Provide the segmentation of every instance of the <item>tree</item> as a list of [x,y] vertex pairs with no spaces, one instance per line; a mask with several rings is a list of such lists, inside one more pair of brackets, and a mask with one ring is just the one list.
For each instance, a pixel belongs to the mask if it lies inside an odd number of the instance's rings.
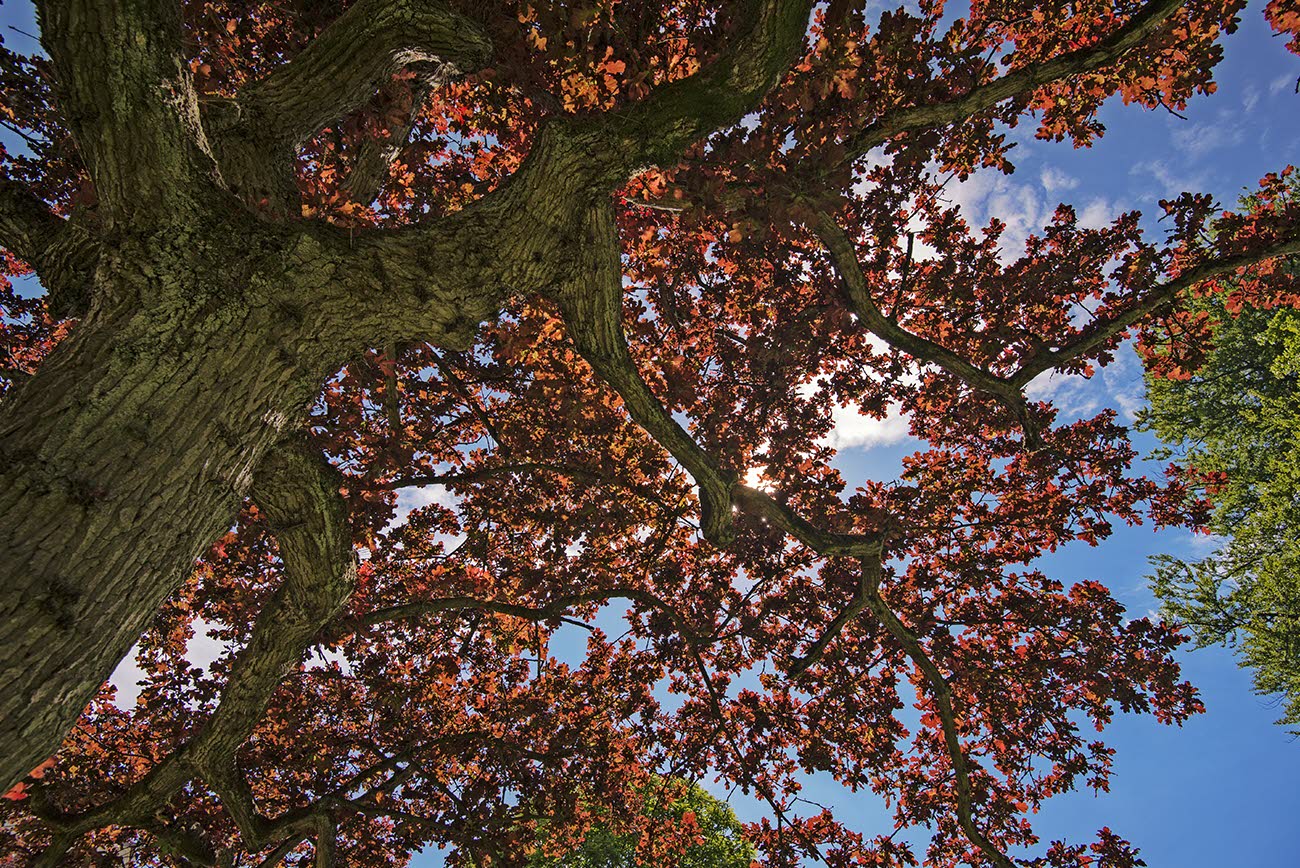
[[1200,298],[1192,308],[1203,317],[1212,341],[1184,378],[1148,377],[1149,407],[1138,421],[1170,445],[1163,450],[1198,480],[1197,495],[1211,497],[1216,507],[1207,531],[1223,540],[1214,554],[1194,562],[1165,555],[1157,558],[1153,586],[1171,618],[1188,625],[1200,645],[1240,642],[1242,665],[1253,668],[1257,692],[1282,694],[1287,703],[1280,723],[1300,727],[1300,506],[1297,502],[1300,460],[1300,408],[1297,404],[1297,383],[1300,376],[1300,311],[1293,307],[1257,307],[1242,286],[1229,286],[1226,292]]
[[[646,821],[637,833],[616,834],[608,826],[595,826],[588,830],[580,847],[557,856],[535,855],[529,868],[634,868],[638,863],[638,849],[645,850],[643,839],[658,839],[659,849],[680,868],[749,868],[756,855],[754,847],[745,839],[742,825],[726,802],[720,801],[696,784],[653,778],[648,785],[651,789],[642,817]],[[666,864],[661,856],[656,864]]]
[[[28,137],[28,150],[6,153],[0,231],[10,276],[34,269],[49,295],[35,302],[6,289],[0,620],[6,854],[39,864],[81,864],[116,854],[139,864],[396,864],[427,843],[449,844],[460,863],[518,864],[537,850],[537,829],[577,842],[596,819],[631,822],[649,773],[722,779],[764,799],[772,817],[745,830],[769,864],[912,862],[891,834],[864,841],[825,812],[802,816],[797,777],[812,770],[891,795],[899,826],[932,825],[928,864],[1012,864],[1007,852],[1038,843],[1025,814],[1076,783],[1106,786],[1109,749],[1078,733],[1083,716],[1102,727],[1118,707],[1177,723],[1200,708],[1169,654],[1182,638],[1167,624],[1128,620],[1100,583],[1064,587],[1031,567],[1036,556],[1073,540],[1103,540],[1115,521],[1203,521],[1181,478],[1145,479],[1113,414],[1067,423],[1022,392],[1037,375],[1105,365],[1130,330],[1159,330],[1208,281],[1244,274],[1278,299],[1293,291],[1276,258],[1300,252],[1296,215],[1277,176],[1264,179],[1254,208],[1216,217],[1200,196],[1164,203],[1172,235],[1152,243],[1131,213],[1102,229],[1082,228],[1066,205],[1014,261],[999,257],[1000,223],[975,230],[939,197],[944,175],[1011,166],[1004,128],[1034,116],[1040,137],[1086,145],[1103,131],[1094,114],[1107,97],[1170,109],[1205,91],[1239,3],[976,3],[954,20],[935,2],[867,20],[861,3],[796,0],[483,4],[426,0],[273,3],[41,0],[42,57],[2,56],[5,122]],[[847,491],[824,442],[833,406],[905,412],[929,445],[908,458],[901,481]],[[547,649],[555,631],[613,601],[629,610],[626,636],[592,630],[583,661],[561,661]],[[1036,864],[1135,864],[1132,847],[1105,829],[1093,845],[1051,843]],[[118,710],[102,683],[135,642],[147,682],[133,710]],[[184,656],[195,629],[211,630],[228,650],[207,670]],[[390,528],[399,493],[420,489],[444,496]],[[1294,9],[1277,1],[1266,10],[1279,32],[1296,32]],[[909,733],[894,714],[906,702],[922,709],[921,727]],[[940,256],[913,258],[915,235]]]

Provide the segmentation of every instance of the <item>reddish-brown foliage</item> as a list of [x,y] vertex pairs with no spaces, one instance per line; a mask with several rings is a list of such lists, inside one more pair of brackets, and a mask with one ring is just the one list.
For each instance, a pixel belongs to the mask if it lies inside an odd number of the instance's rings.
[[[680,162],[640,172],[616,196],[630,360],[659,403],[726,473],[764,467],[762,486],[791,525],[736,486],[733,542],[706,542],[690,474],[628,414],[626,398],[593,371],[554,297],[517,296],[465,352],[416,343],[374,348],[325,383],[311,420],[311,441],[340,471],[359,568],[348,603],[305,647],[233,760],[268,831],[254,841],[217,788],[196,775],[143,813],[113,813],[120,799],[209,725],[250,636],[285,577],[276,537],[252,502],[168,602],[138,645],[145,683],[134,708],[118,709],[107,685],[52,760],[5,797],[0,852],[22,861],[57,848],[69,865],[123,853],[131,864],[254,865],[274,852],[298,865],[332,832],[344,865],[390,866],[430,843],[451,845],[457,864],[520,865],[537,848],[560,853],[596,821],[636,826],[649,772],[723,781],[766,800],[772,818],[749,828],[767,865],[1007,864],[1007,851],[1053,866],[1138,864],[1130,845],[1105,828],[1094,844],[1039,843],[1030,818],[1043,800],[1074,787],[1107,788],[1111,751],[1092,735],[1123,710],[1178,724],[1201,707],[1170,656],[1182,639],[1169,625],[1128,619],[1102,584],[1064,586],[1034,569],[1034,559],[1071,541],[1102,542],[1116,523],[1197,524],[1205,511],[1177,477],[1150,480],[1134,472],[1135,453],[1112,411],[1075,422],[1020,394],[1044,370],[1091,374],[1135,332],[1160,376],[1184,376],[1202,347],[1207,327],[1178,300],[1233,274],[1233,304],[1294,304],[1295,288],[1267,256],[1294,250],[1297,214],[1283,175],[1267,178],[1250,214],[1219,214],[1201,197],[1165,203],[1171,237],[1154,243],[1129,213],[1103,229],[1083,228],[1067,205],[1014,258],[999,257],[1000,224],[974,228],[936,194],[944,176],[1009,165],[1006,127],[1033,122],[1040,138],[1086,145],[1102,132],[1095,113],[1106,98],[1173,108],[1214,87],[1211,70],[1242,3],[1194,0],[1160,17],[1133,49],[1102,56],[1128,23],[1157,4],[996,0],[951,10],[929,1],[867,21],[858,3],[834,2],[811,18],[804,54],[749,119],[696,144]],[[299,151],[300,219],[358,228],[412,224],[466,207],[507,182],[551,119],[614,112],[698,71],[728,43],[746,4],[705,2],[464,3],[495,44],[492,65],[448,82],[399,74],[363,109],[318,134]],[[232,95],[302,50],[340,11],[334,2],[185,2],[190,72],[202,100]],[[61,214],[95,210],[96,197],[60,118],[43,60],[4,55],[4,117],[46,142],[38,153],[5,155],[5,168]],[[900,479],[848,488],[825,441],[835,405],[879,416],[900,407],[927,446],[906,458]],[[889,834],[867,839],[798,801],[800,776],[813,770],[889,797],[899,826],[931,826],[930,849],[916,854]],[[5,368],[29,373],[71,327],[3,285]],[[345,182],[367,143],[394,138],[395,155],[380,193],[358,202]],[[566,623],[591,621],[606,603],[628,618],[617,634],[591,628],[584,655],[553,656],[551,639]],[[643,859],[664,865],[691,831],[644,827]],[[207,669],[185,659],[197,624],[226,648]],[[1266,11],[1277,30],[1296,32],[1295,8],[1275,0]],[[421,492],[438,492],[395,527],[392,519]],[[940,253],[922,262],[910,254],[916,240]]]

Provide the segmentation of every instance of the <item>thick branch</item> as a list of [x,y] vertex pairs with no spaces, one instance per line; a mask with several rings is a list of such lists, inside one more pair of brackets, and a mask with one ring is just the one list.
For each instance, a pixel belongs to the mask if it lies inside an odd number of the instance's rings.
[[85,312],[90,296],[94,270],[99,257],[100,246],[73,222],[57,217],[21,183],[0,179],[0,245],[31,266],[47,288],[51,312],[57,317],[78,316]]
[[[426,68],[426,77],[445,78],[483,65],[492,48],[479,26],[438,0],[360,0],[317,36],[300,54],[261,80],[245,88],[234,100],[215,101],[208,106],[204,116],[226,187],[262,214],[274,217],[297,217],[297,191],[292,177],[294,149],[325,126],[365,104],[398,71],[413,64]],[[376,196],[395,151],[371,154],[363,148],[364,162],[347,192],[356,200],[368,203]]]
[[337,852],[337,825],[333,816],[328,812],[323,812],[318,820],[315,838],[315,851],[314,868],[335,868]]
[[386,127],[386,138],[371,138],[362,143],[342,187],[344,194],[352,201],[366,205],[372,203],[380,193],[387,178],[392,164],[406,144],[419,114],[431,92],[449,76],[448,71],[438,67],[432,67],[409,84],[395,81],[391,87],[410,87],[411,108],[400,120]]
[[235,763],[235,754],[258,723],[287,669],[296,664],[314,637],[344,604],[356,579],[340,490],[341,478],[307,443],[293,442],[280,447],[267,461],[254,484],[254,500],[264,512],[278,541],[285,572],[284,583],[260,613],[247,646],[237,657],[215,713],[187,745],[159,764],[118,799],[79,815],[63,815],[51,810],[35,811],[59,830],[76,833],[111,824],[141,825],[197,772],[216,789],[253,849],[260,849],[264,834],[259,817],[249,811],[251,796]]
[[67,120],[100,200],[98,214],[108,225],[125,214],[153,220],[159,214],[192,212],[212,194],[215,170],[199,120],[197,100],[183,49],[180,4],[166,0],[37,0],[42,45],[48,53],[56,76],[61,112]]
[[601,377],[621,395],[631,416],[685,466],[700,488],[702,528],[707,539],[721,543],[732,537],[730,491],[736,475],[723,472],[679,424],[664,409],[635,368],[628,351],[622,324],[622,266],[612,202],[606,201],[591,208],[586,234],[579,252],[580,266],[577,279],[559,292],[558,299],[570,335],[577,349]]
[[302,842],[305,835],[299,833],[297,836],[288,838],[282,842],[255,866],[255,868],[280,868],[283,864],[285,857]]
[[1090,352],[1111,340],[1118,334],[1175,299],[1179,294],[1209,279],[1277,257],[1300,255],[1300,228],[1294,228],[1277,242],[1257,250],[1220,258],[1188,270],[1152,290],[1138,301],[1114,316],[1094,322],[1072,341],[1054,350],[1043,352],[1024,362],[1008,382],[1017,389],[1023,388],[1035,377],[1072,359]]
[[330,279],[323,279],[304,302],[329,308],[361,338],[363,346],[380,346],[387,340],[422,340],[446,347],[466,347],[478,321],[495,314],[506,294],[544,292],[572,278],[572,250],[586,231],[589,209],[648,163],[675,163],[686,147],[720,127],[735,122],[756,105],[798,55],[812,2],[808,0],[749,0],[742,28],[725,52],[694,76],[663,86],[643,101],[592,117],[559,117],[542,125],[523,164],[510,181],[459,212],[418,227],[347,234],[345,246],[321,237],[322,246],[333,248]]
[[54,238],[65,230],[65,221],[52,214],[39,199],[30,193],[23,184],[6,179],[0,181],[0,245],[25,262],[32,263],[37,261]]
[[1112,64],[1127,52],[1137,47],[1184,5],[1185,0],[1153,0],[1113,33],[1091,46],[1061,55],[1050,60],[1024,67],[973,89],[959,98],[932,104],[898,109],[887,113],[845,141],[846,153],[836,165],[841,166],[864,155],[874,147],[903,132],[960,122],[1001,102],[1051,82],[1094,71]]
[[864,561],[863,568],[863,587],[865,591],[865,605],[903,648],[906,654],[921,671],[929,685],[942,726],[946,749],[952,763],[957,792],[957,808],[959,824],[970,841],[998,868],[1013,868],[1013,862],[993,844],[975,824],[973,818],[973,796],[968,763],[960,741],[952,700],[951,690],[945,678],[926,652],[915,635],[905,626],[879,594],[880,572]]
[[404,67],[418,63],[434,63],[452,72],[468,72],[487,62],[493,46],[478,25],[438,0],[360,0],[315,38],[302,53],[241,93],[237,99],[241,126],[256,133],[258,137],[292,147],[369,100],[381,84]]
[[340,610],[350,595],[356,576],[343,501],[339,492],[343,479],[310,444],[294,442],[279,448],[263,467],[254,484],[253,499],[266,515],[284,564],[285,582],[261,612],[247,646],[237,659],[219,705],[205,728],[185,750],[189,759],[204,776],[232,765],[235,752],[256,726],[287,669],[297,664],[313,638]]
[[644,100],[618,112],[601,118],[601,126],[614,137],[609,154],[618,160],[623,172],[649,164],[668,165],[675,163],[687,146],[716,130],[740,121],[780,79],[798,58],[813,5],[809,0],[749,0],[738,15],[743,27],[716,59],[692,76],[661,87]]

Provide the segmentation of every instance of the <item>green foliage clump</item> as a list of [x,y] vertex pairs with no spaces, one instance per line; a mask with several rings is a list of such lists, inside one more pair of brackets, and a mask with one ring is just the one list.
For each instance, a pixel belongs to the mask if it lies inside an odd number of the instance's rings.
[[[677,825],[684,821],[688,813],[692,814],[701,839],[681,852],[674,863],[677,868],[748,868],[758,855],[754,846],[745,839],[741,823],[727,803],[714,797],[694,783],[685,785],[681,795],[656,808],[654,795],[647,799],[646,816],[656,823]],[[605,824],[598,824],[589,830],[581,847],[558,858],[535,855],[529,868],[636,868],[639,864],[637,851],[638,837],[637,833],[618,833]],[[662,791],[669,788],[656,778],[650,789]]]
[[1208,528],[1220,542],[1215,553],[1197,562],[1167,556],[1155,557],[1153,587],[1168,616],[1187,625],[1200,646],[1224,643],[1238,649],[1242,665],[1252,668],[1257,692],[1281,695],[1285,711],[1279,722],[1300,733],[1300,388],[1300,311],[1290,308],[1268,310],[1246,307],[1235,314],[1224,309],[1222,296],[1198,301],[1216,322],[1213,348],[1202,367],[1185,380],[1148,378],[1149,406],[1138,423],[1171,445],[1157,453],[1193,470],[1216,507]]

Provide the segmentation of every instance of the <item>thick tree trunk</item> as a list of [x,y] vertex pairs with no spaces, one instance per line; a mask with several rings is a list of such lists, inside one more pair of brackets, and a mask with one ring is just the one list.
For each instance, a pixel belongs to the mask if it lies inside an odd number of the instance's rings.
[[167,244],[124,249],[100,273],[100,297],[117,299],[118,310],[96,309],[51,356],[34,377],[0,406],[0,528],[0,622],[6,625],[0,658],[0,787],[6,787],[54,752],[78,715],[208,544],[230,524],[260,459],[288,427],[295,427],[320,378],[319,366],[276,340],[286,334],[283,311],[254,293],[216,259]]
[[[807,24],[810,0],[752,0],[749,26],[707,67],[616,114],[545,123],[528,158],[507,184],[468,208],[428,225],[345,236],[279,217],[296,216],[289,177],[293,144],[361,103],[398,68],[415,60],[479,69],[492,47],[475,25],[437,3],[357,3],[296,58],[240,95],[224,121],[211,112],[205,129],[185,64],[179,10],[164,0],[40,0],[43,38],[60,86],[60,99],[101,201],[95,212],[97,267],[90,312],[74,333],[0,409],[0,759],[2,789],[52,754],[87,702],[205,548],[231,521],[261,459],[300,415],[329,371],[362,348],[408,339],[468,347],[479,322],[496,315],[505,296],[575,283],[583,215],[642,166],[674,163],[688,145],[748,112],[797,56]],[[20,206],[0,222],[0,238],[23,243],[46,231],[51,220]],[[259,216],[226,214],[236,197],[253,204]],[[88,266],[79,259],[63,269],[79,279]],[[35,256],[46,279],[56,258]]]

